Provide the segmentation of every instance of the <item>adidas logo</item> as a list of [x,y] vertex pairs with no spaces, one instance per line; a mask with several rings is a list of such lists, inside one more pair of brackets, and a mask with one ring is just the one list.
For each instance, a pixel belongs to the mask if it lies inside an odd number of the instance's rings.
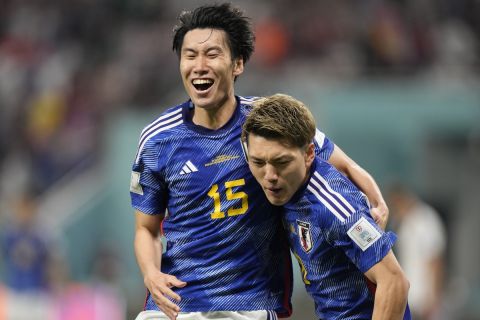
[[198,170],[193,163],[192,164],[190,160],[185,163],[185,164],[182,168],[180,175],[189,174],[187,173],[197,172]]

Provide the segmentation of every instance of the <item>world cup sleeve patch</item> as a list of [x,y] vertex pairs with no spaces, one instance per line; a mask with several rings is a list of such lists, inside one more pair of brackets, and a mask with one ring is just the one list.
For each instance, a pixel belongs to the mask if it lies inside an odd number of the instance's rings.
[[381,237],[380,233],[368,220],[362,217],[347,231],[348,236],[364,251],[367,249]]
[[133,193],[140,194],[138,195],[143,195],[143,190],[141,185],[140,184],[140,173],[135,171],[132,171],[131,176],[130,187],[130,191]]

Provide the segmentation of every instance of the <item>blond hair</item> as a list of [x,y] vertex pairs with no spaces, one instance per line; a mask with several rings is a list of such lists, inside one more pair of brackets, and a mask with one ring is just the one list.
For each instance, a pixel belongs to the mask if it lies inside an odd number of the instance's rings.
[[304,147],[313,142],[316,130],[315,120],[309,109],[300,101],[288,95],[282,94],[276,94],[271,96],[260,99],[253,103],[253,107],[243,126],[242,137],[242,141],[247,141],[249,134],[257,135],[265,138],[278,140],[290,146],[295,146],[300,148]]

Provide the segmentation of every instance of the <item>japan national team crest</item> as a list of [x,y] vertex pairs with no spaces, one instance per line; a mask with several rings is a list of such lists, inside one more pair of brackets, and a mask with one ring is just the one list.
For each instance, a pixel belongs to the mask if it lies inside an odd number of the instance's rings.
[[313,244],[312,243],[312,239],[310,229],[310,225],[309,223],[297,220],[298,228],[298,234],[300,243],[304,251],[308,253],[312,248]]

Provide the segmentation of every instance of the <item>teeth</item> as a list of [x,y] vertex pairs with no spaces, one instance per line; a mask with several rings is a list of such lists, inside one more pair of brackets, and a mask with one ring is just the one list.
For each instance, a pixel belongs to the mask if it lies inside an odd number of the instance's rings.
[[213,83],[213,80],[207,79],[195,79],[194,81],[193,79],[193,84],[196,85],[209,84]]

